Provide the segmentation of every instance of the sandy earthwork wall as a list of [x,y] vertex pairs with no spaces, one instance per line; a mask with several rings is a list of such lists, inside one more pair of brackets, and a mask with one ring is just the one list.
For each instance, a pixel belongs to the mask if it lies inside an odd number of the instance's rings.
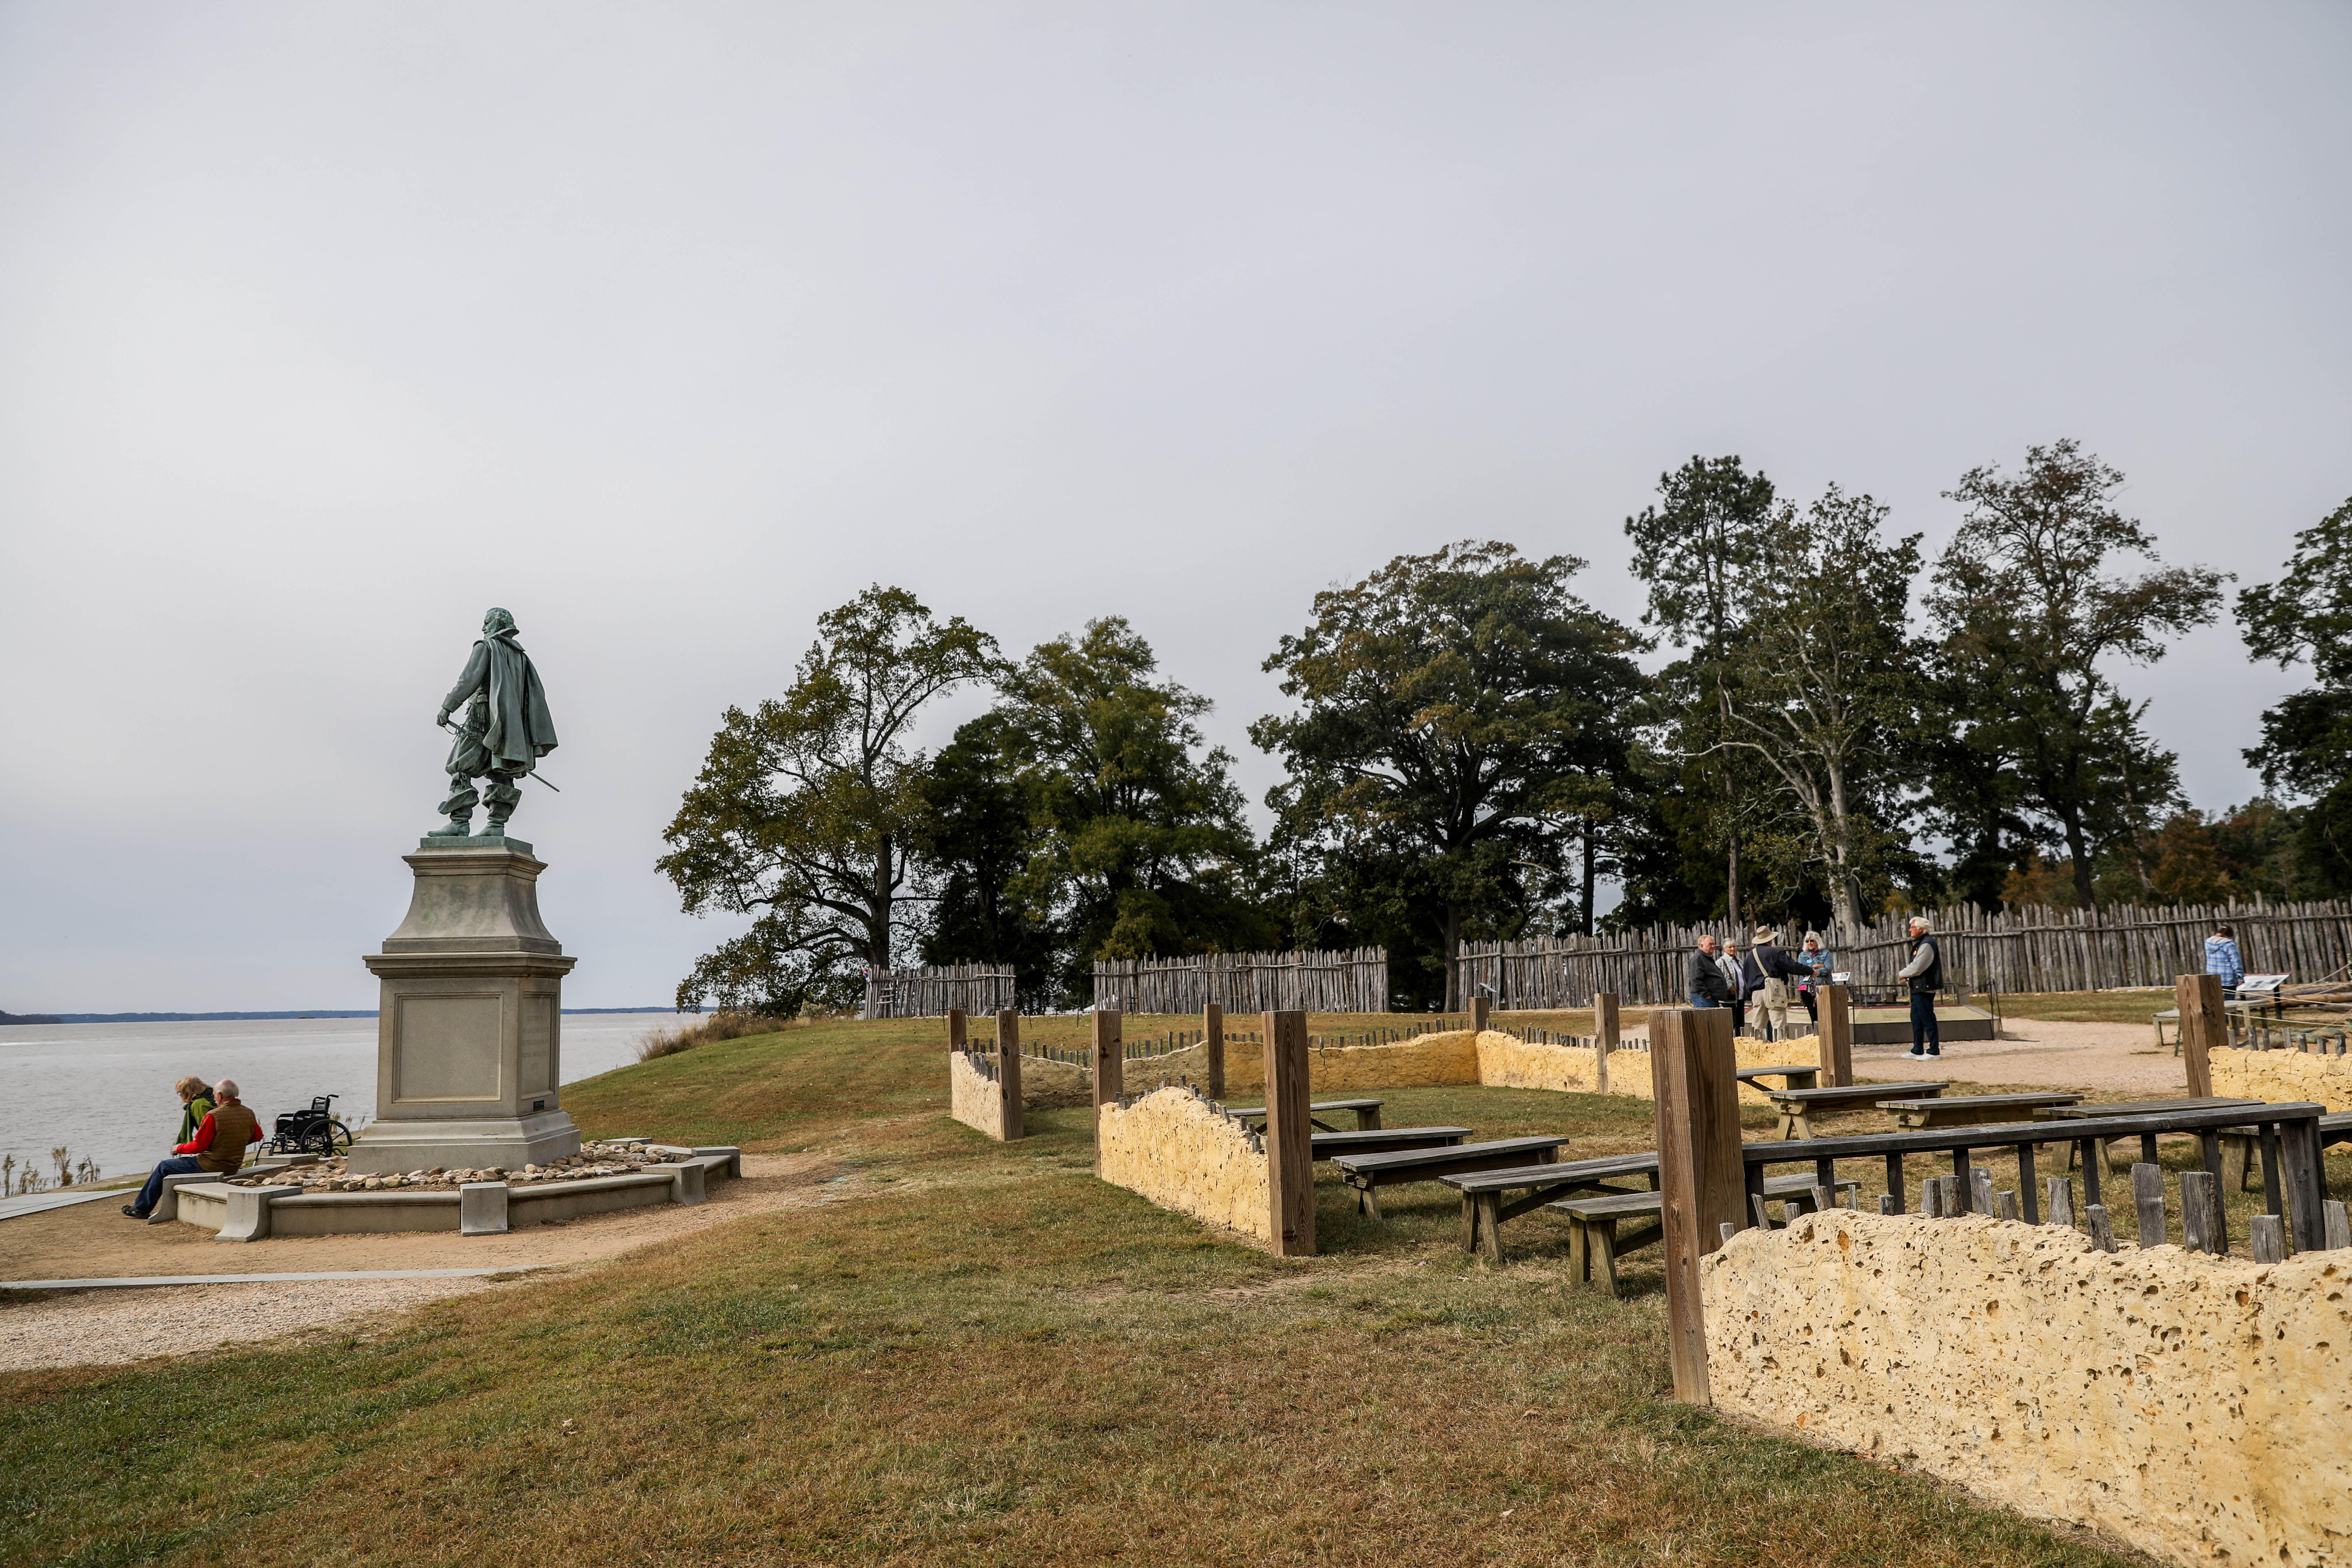
[[[1477,1082],[1489,1087],[1532,1088],[1593,1093],[1595,1052],[1591,1047],[1528,1043],[1492,1029],[1476,1037]],[[1818,1051],[1812,1040],[1769,1042],[1742,1037],[1735,1038],[1736,1064],[1741,1068],[1815,1064]],[[1646,1049],[1622,1049],[1612,1053],[1609,1092],[1646,1099],[1654,1097],[1651,1061]],[[1744,1083],[1738,1086],[1740,1097],[1747,1103],[1768,1104],[1766,1095]]]
[[2273,1267],[2204,1257],[2171,1246],[2101,1254],[2075,1231],[1971,1216],[1945,1220],[1829,1211],[1779,1232],[1743,1231],[1700,1266],[1715,1403],[1844,1448],[1909,1461],[2029,1514],[2087,1522],[2173,1563],[2352,1563],[2352,1253],[2315,1251]]
[[2209,1053],[2214,1095],[2251,1099],[2273,1102],[2321,1101],[2333,1112],[2352,1110],[2352,1058],[2290,1050],[2255,1050],[2226,1047]]
[[[1528,1043],[1492,1028],[1475,1036],[1466,1030],[1435,1034],[1388,1044],[1310,1048],[1310,1091],[1318,1094],[1363,1089],[1448,1086],[1513,1087],[1592,1093],[1594,1052],[1590,1047]],[[1196,1047],[1160,1057],[1125,1063],[1122,1086],[1129,1093],[1184,1080],[1196,1088],[1207,1083],[1206,1050]],[[1811,1065],[1818,1058],[1813,1041],[1768,1042],[1743,1037],[1735,1041],[1738,1066]],[[1263,1094],[1262,1047],[1228,1045],[1226,1088],[1228,1098]],[[1612,1053],[1611,1093],[1652,1098],[1651,1066],[1645,1049]],[[1739,1094],[1748,1103],[1766,1103],[1765,1095],[1743,1084]]]
[[982,1069],[970,1052],[954,1048],[948,1053],[950,1080],[950,1113],[954,1119],[992,1138],[1000,1138],[1002,1131],[997,1081]]
[[1024,1056],[1020,1063],[1024,1108],[1031,1110],[1087,1106],[1092,1102],[1090,1069],[1077,1064]]
[[1137,1193],[1154,1204],[1265,1241],[1272,1239],[1267,1155],[1239,1122],[1222,1116],[1205,1100],[1184,1089],[1162,1088],[1124,1106],[1108,1102],[1097,1111],[1097,1143],[1102,1179]]

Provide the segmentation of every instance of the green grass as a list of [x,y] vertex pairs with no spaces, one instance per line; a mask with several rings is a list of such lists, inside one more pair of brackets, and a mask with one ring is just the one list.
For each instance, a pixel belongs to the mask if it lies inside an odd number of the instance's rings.
[[[1465,1258],[1445,1188],[1396,1189],[1386,1224],[1361,1221],[1328,1177],[1318,1188],[1323,1257],[1282,1262],[1092,1179],[1087,1111],[1038,1112],[1026,1142],[996,1145],[946,1119],[938,1023],[823,1025],[700,1047],[568,1089],[565,1103],[586,1130],[817,1152],[839,1163],[838,1201],[748,1217],[630,1257],[420,1309],[388,1337],[235,1351],[124,1369],[0,1375],[0,1559],[11,1563],[1272,1563],[2095,1564],[2126,1562],[1894,1468],[1756,1431],[1670,1402],[1654,1258],[1635,1260],[1624,1301],[1565,1288],[1556,1230],[1534,1215],[1506,1229],[1514,1261],[1494,1271]],[[1562,1131],[1579,1153],[1650,1146],[1648,1102],[1528,1091],[1440,1089],[1388,1092],[1387,1121],[1457,1121],[1489,1135]]]

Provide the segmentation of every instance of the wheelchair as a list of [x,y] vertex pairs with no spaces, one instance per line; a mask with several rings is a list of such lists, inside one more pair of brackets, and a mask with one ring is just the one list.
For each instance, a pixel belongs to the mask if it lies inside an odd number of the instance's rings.
[[264,1147],[267,1153],[310,1153],[331,1156],[348,1152],[352,1141],[351,1131],[331,1110],[331,1102],[339,1096],[320,1095],[305,1110],[279,1114],[276,1121],[273,1136]]

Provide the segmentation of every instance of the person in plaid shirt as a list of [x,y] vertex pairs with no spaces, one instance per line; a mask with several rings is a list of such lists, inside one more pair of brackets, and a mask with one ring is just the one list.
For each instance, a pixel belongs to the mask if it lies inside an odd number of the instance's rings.
[[2219,978],[2225,993],[2232,993],[2243,978],[2245,972],[2231,925],[2220,924],[2204,944],[2205,972]]

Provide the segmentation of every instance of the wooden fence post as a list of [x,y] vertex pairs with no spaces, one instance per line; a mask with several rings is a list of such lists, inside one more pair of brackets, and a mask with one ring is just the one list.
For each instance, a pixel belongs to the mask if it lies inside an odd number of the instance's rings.
[[1223,1008],[1220,1004],[1207,1003],[1203,1008],[1204,1053],[1206,1058],[1207,1094],[1212,1100],[1223,1100],[1226,1090],[1225,1042],[1223,1033]]
[[1817,1003],[1821,1013],[1819,1044],[1820,1083],[1824,1087],[1851,1087],[1854,1079],[1852,1059],[1853,1026],[1849,988],[1844,984],[1831,983],[1817,987]]
[[1593,1000],[1595,1018],[1595,1093],[1609,1093],[1610,1056],[1617,1047],[1620,1037],[1621,1023],[1619,997],[1613,991],[1595,994]]
[[1118,1100],[1123,1091],[1123,1037],[1119,1012],[1097,1009],[1092,1013],[1092,1058],[1093,1100],[1096,1114],[1095,1174],[1101,1175],[1100,1111],[1104,1104]]
[[1490,1000],[1481,995],[1472,997],[1470,1007],[1471,1026],[1474,1032],[1483,1032],[1489,1026],[1490,1012]]
[[1700,1258],[1718,1248],[1724,1224],[1744,1228],[1748,1223],[1737,1088],[1737,1066],[1729,1009],[1654,1008],[1649,1015],[1664,1244],[1671,1360],[1675,1397],[1686,1404],[1709,1405],[1706,1340],[1697,1269]]
[[967,1016],[963,1009],[951,1009],[946,1014],[948,1029],[948,1049],[952,1052],[967,1048]]
[[[999,1119],[1001,1138],[1006,1142],[1025,1138],[1025,1113],[1023,1096],[1018,1011],[1005,1008],[996,1015],[996,1049],[1000,1101]],[[961,1014],[953,1015],[961,1022]]]
[[1312,1256],[1316,1248],[1307,1015],[1302,1011],[1272,1011],[1263,1016],[1266,1111],[1265,1140],[1268,1161],[1272,1251],[1278,1257]]
[[2228,1044],[2226,1010],[2223,1005],[2220,978],[2203,973],[2178,975],[2175,984],[2176,1004],[2179,1013],[2179,1037],[2187,1076],[2188,1092],[2190,1097],[2212,1096],[2210,1050]]

